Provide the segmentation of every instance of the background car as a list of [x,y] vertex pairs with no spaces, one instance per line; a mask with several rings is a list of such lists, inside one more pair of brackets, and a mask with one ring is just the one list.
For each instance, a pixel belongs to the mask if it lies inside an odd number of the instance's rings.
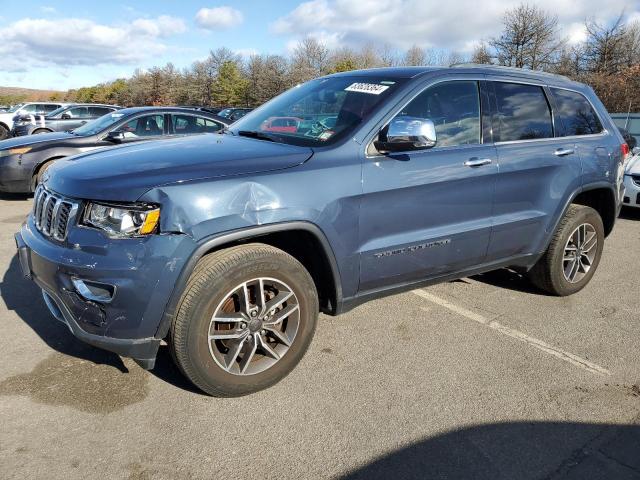
[[227,118],[233,122],[241,118],[248,113],[254,109],[248,108],[226,108],[219,111],[217,114],[222,117]]
[[636,142],[640,140],[640,113],[614,113],[610,115],[617,127],[624,129],[627,133],[635,138]]
[[274,132],[295,133],[302,119],[295,117],[271,117],[262,124],[260,129],[263,131]]
[[29,192],[34,191],[43,174],[56,160],[95,149],[136,142],[189,135],[218,132],[232,122],[206,112],[188,108],[164,107],[136,107],[116,111],[89,122],[70,132],[56,132],[9,139],[0,142],[0,191],[11,192]]
[[46,115],[22,115],[14,121],[14,126],[12,130],[13,136],[21,136],[33,134],[40,134],[49,133],[57,131],[69,131],[79,127],[89,121],[122,108],[114,105],[94,104],[75,104],[61,107]]
[[630,158],[625,168],[624,182],[625,190],[623,205],[631,207],[640,208],[640,154],[636,154]]
[[62,102],[29,102],[15,105],[10,108],[5,112],[0,112],[0,140],[6,139],[9,136],[13,126],[14,119],[24,115],[45,115],[67,104]]

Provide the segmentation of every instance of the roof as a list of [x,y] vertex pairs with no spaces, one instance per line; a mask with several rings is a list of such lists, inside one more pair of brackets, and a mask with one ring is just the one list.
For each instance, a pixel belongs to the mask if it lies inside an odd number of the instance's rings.
[[497,74],[511,76],[524,77],[541,81],[547,81],[552,80],[556,83],[577,83],[567,77],[547,72],[511,67],[483,64],[464,63],[448,66],[424,66],[402,67],[385,67],[351,71],[339,73],[331,76],[347,76],[351,75],[364,76],[383,76],[389,78],[403,78],[407,79],[422,76],[431,73],[465,73],[488,74]]

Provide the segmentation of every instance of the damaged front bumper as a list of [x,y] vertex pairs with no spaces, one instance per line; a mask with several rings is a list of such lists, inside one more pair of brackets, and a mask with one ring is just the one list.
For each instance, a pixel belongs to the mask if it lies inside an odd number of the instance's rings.
[[178,276],[194,247],[191,237],[183,235],[154,235],[146,238],[124,239],[110,239],[97,230],[76,227],[72,229],[64,243],[54,241],[45,237],[36,229],[30,216],[15,238],[23,274],[32,280],[42,289],[44,300],[54,317],[66,324],[77,338],[89,344],[133,359],[144,368],[153,368],[162,336],[158,329]]

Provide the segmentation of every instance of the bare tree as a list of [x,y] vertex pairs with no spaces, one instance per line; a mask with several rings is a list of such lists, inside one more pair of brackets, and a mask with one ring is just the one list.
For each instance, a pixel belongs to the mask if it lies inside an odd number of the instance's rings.
[[478,64],[492,64],[493,61],[488,45],[483,41],[476,45],[471,55],[471,62]]
[[427,61],[425,50],[417,45],[413,45],[405,54],[403,59],[402,64],[406,66],[415,66],[426,65]]
[[585,43],[584,59],[586,68],[589,72],[596,73],[605,73],[609,74],[618,72],[625,62],[625,45],[627,37],[627,33],[623,21],[623,13],[621,13],[614,23],[608,26],[600,24],[593,20],[587,21],[585,24],[587,32],[587,39]]
[[291,62],[291,75],[294,84],[314,78],[327,73],[329,66],[330,53],[326,46],[313,37],[306,37],[300,41],[294,50]]
[[553,63],[553,58],[562,43],[557,37],[557,17],[549,14],[540,8],[526,4],[520,4],[519,6],[507,11],[503,17],[504,31],[499,37],[493,38],[490,42],[491,47],[495,50],[499,64],[513,67],[528,68],[535,70],[544,68]]

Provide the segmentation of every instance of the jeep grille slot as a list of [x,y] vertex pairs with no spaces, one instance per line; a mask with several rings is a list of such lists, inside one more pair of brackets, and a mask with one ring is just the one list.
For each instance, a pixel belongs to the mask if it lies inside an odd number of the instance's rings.
[[59,241],[65,240],[68,232],[69,225],[75,214],[78,208],[78,204],[59,195],[52,193],[41,185],[35,191],[34,200],[33,215],[36,228],[44,235]]

